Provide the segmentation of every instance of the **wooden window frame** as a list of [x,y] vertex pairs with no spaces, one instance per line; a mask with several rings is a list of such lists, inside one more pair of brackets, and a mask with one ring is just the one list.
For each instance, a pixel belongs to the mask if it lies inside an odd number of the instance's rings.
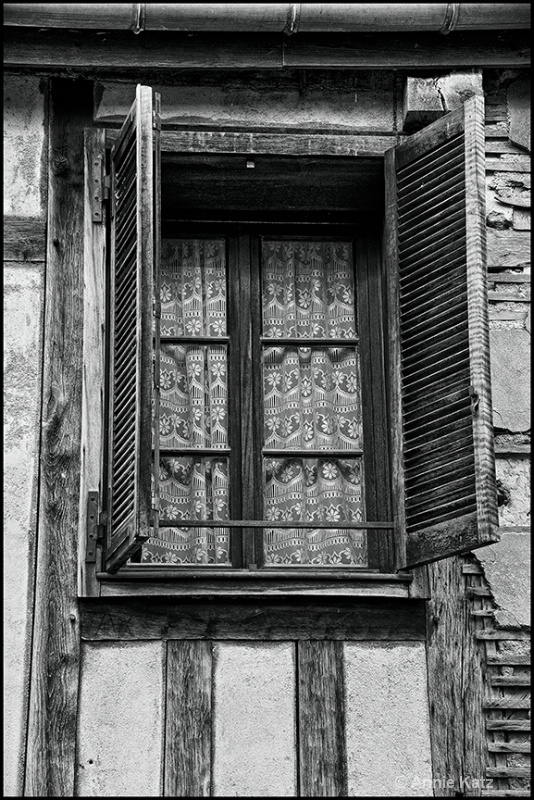
[[[374,574],[371,569],[363,573],[354,568],[325,570],[304,567],[290,568],[256,568],[255,541],[259,546],[259,538],[255,534],[247,536],[247,554],[244,562],[252,569],[235,569],[224,566],[198,569],[183,567],[125,565],[120,574],[103,573],[94,557],[88,560],[96,565],[85,572],[92,575],[92,581],[85,579],[85,587],[92,583],[92,590],[88,594],[128,594],[141,583],[150,588],[151,593],[182,593],[185,586],[189,583],[186,593],[201,594],[219,594],[215,587],[224,585],[231,593],[246,585],[253,595],[260,592],[275,593],[285,592],[320,593],[326,591],[361,593],[363,585],[377,585],[382,581],[386,582],[390,591],[396,596],[395,588],[402,584],[401,593],[410,593],[409,582],[420,569],[413,566],[435,560],[498,540],[496,508],[496,496],[492,439],[488,413],[491,404],[487,336],[487,307],[484,302],[485,294],[484,272],[485,268],[485,246],[483,208],[483,101],[479,98],[472,98],[460,109],[447,115],[419,133],[412,136],[406,146],[388,148],[375,155],[382,156],[386,177],[385,208],[385,226],[383,236],[384,257],[380,259],[381,269],[378,268],[376,244],[370,244],[370,239],[357,245],[358,251],[355,262],[366,254],[368,265],[374,263],[377,268],[366,271],[379,277],[367,286],[368,309],[379,304],[386,313],[380,316],[379,328],[367,327],[368,338],[373,339],[373,330],[383,330],[383,320],[387,314],[388,328],[387,338],[382,332],[372,346],[375,350],[370,360],[371,366],[377,363],[377,354],[383,357],[385,365],[385,381],[379,388],[380,398],[387,409],[387,413],[373,417],[377,404],[372,402],[371,423],[364,426],[372,430],[376,423],[382,428],[384,449],[391,447],[392,472],[382,484],[390,480],[395,487],[396,497],[391,499],[395,509],[394,523],[371,522],[369,526],[364,523],[353,523],[348,527],[393,528],[394,535],[377,560],[383,572]],[[467,237],[466,259],[467,271],[463,280],[467,280],[465,307],[469,319],[468,331],[474,342],[469,341],[468,377],[472,384],[463,386],[462,391],[471,397],[470,409],[463,410],[465,403],[462,394],[462,425],[465,429],[468,420],[472,421],[474,435],[474,454],[483,466],[480,474],[474,474],[476,495],[469,494],[454,496],[454,505],[445,512],[441,506],[435,514],[429,499],[429,490],[424,483],[424,493],[418,495],[411,489],[410,502],[417,510],[412,518],[411,529],[407,530],[402,506],[406,497],[402,459],[404,419],[402,412],[402,399],[405,389],[401,384],[406,378],[407,384],[406,392],[411,391],[413,366],[409,361],[404,362],[404,346],[401,342],[399,276],[399,269],[406,269],[406,256],[399,253],[397,241],[397,178],[396,170],[400,165],[412,162],[416,163],[420,155],[434,159],[433,150],[437,142],[445,142],[465,130],[464,161],[458,163],[460,183],[465,182],[467,214],[459,224],[462,242]],[[247,154],[307,155],[314,149],[309,139],[317,140],[317,136],[310,137],[291,135],[289,145],[282,134],[274,134],[272,139],[268,134],[235,134],[225,141],[225,134],[195,137],[188,139],[178,132],[172,132],[167,138],[169,152],[216,153],[226,152]],[[432,436],[421,445],[423,435],[416,426],[417,436],[413,440],[412,451],[431,454],[424,455],[425,467],[429,458],[433,470],[433,459],[438,463],[442,462],[443,439],[452,440],[456,434],[447,432],[446,438],[442,432],[446,424],[448,407],[442,393],[436,396],[440,404],[432,416],[441,413],[443,421],[434,438],[438,437],[440,446],[435,452],[440,455],[434,459],[434,446]],[[91,204],[91,167],[99,161],[94,159],[97,150],[102,164],[105,160],[106,133],[101,130],[98,136],[93,130],[92,140],[88,145],[91,161],[86,189]],[[251,517],[254,522],[244,520],[227,523],[224,527],[265,528],[272,526],[258,519],[257,503],[253,501],[251,508]],[[433,369],[433,363],[426,356],[421,362],[429,365],[433,382],[446,387],[443,369],[447,359],[438,362],[439,370]],[[454,513],[457,507],[469,509],[475,495],[477,511],[460,519],[457,525],[441,522],[442,519],[456,519]],[[409,192],[415,193],[427,185],[426,173],[416,168],[416,177]],[[335,142],[343,137],[329,137],[328,155],[347,155],[345,141],[337,151]],[[419,258],[415,239],[410,246],[416,256],[418,281],[421,270],[420,261],[431,258],[428,263],[434,263],[430,252]],[[423,581],[417,580],[413,582],[415,589],[411,596],[426,596],[427,590]],[[93,268],[95,239],[91,235],[86,249],[91,251],[88,259],[89,269]],[[251,246],[238,237],[236,252],[238,266],[245,247]],[[132,545],[147,538],[151,534],[143,529],[138,531],[131,540]],[[383,486],[379,489],[376,479],[373,483],[378,496],[388,496],[387,487]],[[93,207],[93,220],[102,223],[105,215],[102,209],[95,214]],[[105,258],[100,251],[97,255],[97,271],[102,269]],[[428,405],[423,401],[423,418],[428,429]],[[245,346],[252,347],[251,333],[247,333],[245,337],[240,333],[240,339],[246,339]],[[156,204],[160,204],[159,191],[150,186],[149,191],[157,197]],[[408,561],[404,554],[405,543],[412,549]],[[85,522],[96,519],[88,507]],[[240,364],[240,381],[249,381]],[[389,474],[377,468],[375,472],[375,478]],[[417,366],[416,381],[421,382],[421,367]],[[247,391],[259,393],[253,381]],[[428,186],[433,187],[440,184],[433,177]],[[138,98],[148,88],[138,87]],[[450,486],[446,486],[445,496],[452,496]],[[424,542],[425,530],[429,530],[429,542]],[[249,421],[252,427],[258,427],[257,419]],[[401,566],[406,563],[413,565],[411,570]],[[88,314],[89,325],[95,315]],[[138,182],[138,196],[143,194]],[[418,226],[424,233],[425,229],[419,221]],[[304,523],[297,523],[295,527],[305,527]],[[374,261],[368,254],[374,250]],[[251,478],[257,482],[252,469]],[[261,438],[258,434],[255,441],[260,442]],[[431,527],[434,518],[438,524]],[[471,492],[471,482],[466,489]],[[362,593],[369,593],[366,586]],[[110,591],[105,592],[104,583]],[[256,308],[256,317],[261,316]],[[259,347],[259,336],[257,342],[254,346]],[[409,273],[410,283],[414,280]],[[189,147],[183,147],[187,140]],[[374,445],[371,450],[377,452]],[[253,497],[260,493],[255,491]],[[256,294],[259,301],[259,290]],[[413,362],[413,352],[410,356]],[[413,452],[411,458],[414,464]],[[146,134],[140,133],[141,138]]]
[[[272,595],[291,594],[302,595],[345,594],[350,596],[421,597],[427,595],[426,582],[413,581],[413,572],[394,571],[394,533],[381,529],[376,537],[371,533],[368,540],[376,567],[369,569],[352,567],[324,570],[312,567],[258,569],[219,567],[128,565],[113,575],[103,571],[100,557],[93,563],[82,563],[79,579],[80,596],[103,596],[148,594],[193,595],[233,594]],[[99,206],[100,217],[95,217],[95,203],[89,189],[101,174],[101,165],[105,164],[109,150],[116,137],[116,131],[108,129],[86,130],[86,225],[85,266],[89,305],[85,318],[84,355],[94,363],[94,350],[105,353],[103,283],[105,274],[106,212],[104,204]],[[200,137],[185,132],[162,130],[161,149],[163,160],[166,153],[181,152],[216,154],[224,150],[252,155],[279,155],[300,157],[304,154],[313,153],[344,157],[354,152],[343,135],[321,135],[233,132],[229,135],[216,131],[203,133]],[[104,435],[93,415],[89,425],[87,411],[91,395],[103,412],[104,402],[102,391],[97,388],[99,376],[104,380],[104,369],[93,366],[91,386],[86,379],[84,390],[84,453],[92,452],[85,460],[90,472],[82,482],[84,486],[97,486],[96,465],[102,457],[93,443]],[[358,313],[363,334],[370,327],[369,303],[362,302],[364,297],[383,304],[382,292],[376,281],[366,280],[364,294],[358,293]],[[399,137],[365,137],[363,156],[383,159],[386,150],[397,143]],[[366,272],[371,259],[379,259],[379,242],[376,236],[374,242],[361,240],[355,243],[354,260],[365,259]],[[371,479],[377,468],[369,459],[366,492],[376,510],[376,493],[382,490],[389,479],[382,468],[378,482]],[[379,392],[382,402],[386,401],[386,379],[377,382],[368,360],[360,366],[373,380],[373,392]],[[84,505],[82,496],[80,505],[83,540],[87,537],[86,529],[89,511]],[[369,428],[375,405],[366,403],[364,413],[368,418],[363,426]],[[257,549],[263,531],[257,530],[252,538]],[[390,428],[385,414],[381,434],[388,434],[383,427]],[[371,347],[376,348],[381,346],[375,334]],[[390,495],[388,491],[388,509],[381,513],[391,514]]]

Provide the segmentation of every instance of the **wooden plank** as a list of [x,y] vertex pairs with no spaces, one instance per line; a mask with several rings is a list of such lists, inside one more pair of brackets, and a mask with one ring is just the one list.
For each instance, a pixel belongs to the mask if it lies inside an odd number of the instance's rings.
[[498,516],[494,450],[493,413],[491,391],[490,351],[486,275],[487,250],[485,216],[484,127],[483,121],[484,103],[483,97],[475,96],[464,103],[466,155],[466,248],[470,361],[471,383],[477,397],[477,409],[473,416],[473,431],[477,504],[477,527],[480,544],[498,541]]
[[502,230],[491,229],[487,229],[488,256],[488,266],[491,268],[515,268],[529,266],[531,257],[530,238],[529,232],[523,231],[515,231],[511,229]]
[[167,646],[165,745],[164,794],[171,797],[192,797],[211,796],[211,742],[212,720],[212,641],[188,641],[168,641]]
[[531,158],[527,155],[515,155],[505,158],[497,157],[499,158],[486,158],[485,165],[487,172],[504,172],[527,173],[531,173]]
[[467,592],[469,596],[493,597],[492,593],[489,589],[477,587],[468,587]]
[[520,321],[524,322],[526,320],[528,313],[526,310],[524,311],[494,310],[490,309],[489,312],[489,321]]
[[335,641],[298,641],[298,728],[300,795],[305,797],[344,796],[348,795],[345,720],[345,699],[343,643]]
[[494,285],[504,283],[520,284],[525,283],[531,283],[531,278],[530,273],[493,273],[488,276],[488,282]]
[[77,598],[78,531],[78,510],[79,506],[82,387],[82,352],[84,225],[84,128],[92,125],[93,87],[89,82],[52,81],[50,97],[50,167],[48,193],[48,238],[44,336],[42,433],[39,486],[39,515],[34,629],[32,653],[25,794],[35,796],[74,796],[74,784],[80,645]]
[[[104,429],[105,341],[106,234],[107,210],[102,206],[100,222],[93,222],[93,170],[95,163],[105,164],[105,132],[90,128],[85,131],[84,236],[84,296],[83,343],[82,431],[79,536],[81,542],[85,542],[87,517],[86,504],[87,492],[102,492]],[[96,570],[100,568],[101,555],[99,551],[97,561],[87,565],[82,554],[79,577],[79,592],[81,596],[88,594],[96,597],[100,592],[100,586],[95,576]]]
[[116,598],[106,602],[102,599],[81,599],[82,638],[89,640],[156,639],[261,639],[266,641],[287,639],[338,640],[400,640],[423,641],[425,636],[425,614],[424,601],[376,598],[338,598],[336,602],[326,598],[290,599],[272,598],[267,603],[257,598],[233,602],[231,598],[222,599],[216,604],[195,598],[179,600],[167,597]]
[[64,30],[40,30],[6,27],[4,34],[4,64],[7,69],[28,67],[49,73],[68,72],[104,79],[112,76],[115,69],[134,69],[138,80],[145,71],[173,71],[177,69],[219,69],[356,68],[381,69],[464,67],[470,70],[474,63],[490,68],[522,68],[530,64],[530,38],[528,32],[502,32],[498,38],[491,31],[471,33],[455,32],[454,41],[437,33],[405,34],[384,33],[378,37],[367,34],[342,35],[302,34],[285,42],[280,35],[214,34],[159,33],[144,31],[141,37],[133,37],[130,32],[108,31],[105,37],[88,31],[77,37]]
[[465,578],[462,571],[464,558],[456,556],[428,565],[431,589],[427,610],[427,659],[431,746],[432,750],[433,778],[442,781],[441,786],[447,786],[447,794],[453,796],[464,789],[465,775],[483,775],[485,740],[481,701],[483,692],[482,650],[477,648],[473,635],[473,625],[467,614],[469,606],[465,600]]
[[[312,134],[293,132],[280,133],[220,131],[163,130],[161,135],[162,151],[167,153],[210,152],[210,153],[284,155],[323,156],[336,155],[341,156],[380,157],[392,146],[396,143],[398,137],[393,133],[389,135],[371,135],[347,133],[331,134]],[[115,137],[115,132],[107,130],[107,135],[111,142]]]
[[524,150],[507,138],[499,139],[493,137],[488,137],[487,131],[485,131],[485,150],[486,154],[502,154],[504,153],[508,154],[525,155]]
[[484,701],[484,708],[488,710],[493,709],[530,709],[531,705],[530,697],[528,698],[522,698],[502,697],[500,698],[486,698]]
[[418,68],[425,69],[454,66],[471,69],[473,64],[482,65],[487,68],[502,66],[509,62],[517,65],[528,63],[530,58],[527,37],[523,33],[505,34],[499,42],[488,32],[479,32],[472,36],[455,31],[454,41],[437,34],[428,32],[423,35],[414,33],[401,36],[385,33],[378,37],[358,35],[329,37],[324,35],[300,35],[289,39],[284,50],[284,64],[290,68],[320,67],[341,68],[366,67],[372,69]]
[[490,290],[488,293],[488,301],[508,302],[512,302],[530,303],[531,299],[529,291],[526,296],[522,296],[518,294],[509,294],[509,293]]
[[3,230],[4,238],[4,261],[41,262],[45,260],[46,250],[46,220],[41,217],[22,217],[7,215],[4,218],[4,226]]
[[504,676],[490,676],[490,684],[492,687],[497,686],[522,687],[531,686],[531,681],[530,676],[517,676],[515,675],[511,676],[508,675]]
[[502,457],[511,456],[530,456],[531,450],[530,444],[524,444],[504,443],[502,444],[496,443],[495,448],[496,456]]
[[516,732],[529,732],[531,729],[531,723],[530,719],[486,719],[486,730]]
[[497,768],[487,767],[486,772],[486,778],[530,778],[531,772],[530,767],[499,767]]
[[523,665],[530,666],[531,662],[531,656],[529,655],[509,653],[502,653],[494,657],[487,657],[487,664],[491,666],[499,665],[500,666],[519,666]]
[[[360,351],[360,367],[362,379],[362,404],[364,447],[364,484],[366,515],[369,520],[385,521],[392,518],[392,510],[390,506],[391,489],[389,477],[389,434],[383,409],[387,407],[386,388],[384,384],[384,346],[381,322],[384,316],[381,264],[376,241],[372,237],[356,239],[354,243],[354,260],[356,272],[358,331],[362,341]],[[394,550],[392,533],[381,536],[367,535],[368,565],[384,572],[392,571],[394,562]]]
[[530,640],[530,633],[527,632],[521,629],[502,629],[504,630],[484,631],[478,632],[476,635],[478,639],[483,640],[497,641],[498,640],[507,641]]
[[462,568],[462,574],[472,574],[479,575],[483,574],[482,568],[477,564],[464,564]]

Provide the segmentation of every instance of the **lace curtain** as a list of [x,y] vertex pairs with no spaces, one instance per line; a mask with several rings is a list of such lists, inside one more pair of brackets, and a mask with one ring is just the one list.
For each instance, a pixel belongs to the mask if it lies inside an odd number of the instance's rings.
[[[265,515],[268,520],[310,521],[310,529],[270,529],[265,532],[264,546],[265,564],[271,566],[298,565],[367,566],[366,532],[337,529],[313,529],[313,522],[361,521],[364,517],[362,461],[360,457],[349,458],[350,451],[363,449],[359,349],[355,344],[330,346],[312,344],[314,339],[353,339],[357,336],[354,277],[350,242],[272,241],[264,240],[262,248],[263,335],[273,339],[295,339],[295,344],[280,346],[265,345],[263,349],[264,419],[264,445],[266,449],[283,451],[278,458],[264,458],[263,467]],[[324,457],[289,457],[292,450],[324,451]],[[347,458],[329,457],[328,450],[347,452]],[[312,340],[299,347],[298,339]]]
[[[337,242],[264,240],[262,254],[263,335],[274,340],[263,347],[262,365],[264,446],[275,454],[263,459],[264,515],[267,520],[310,521],[310,529],[269,529],[265,531],[265,561],[268,566],[299,565],[367,565],[365,532],[313,528],[313,523],[364,520],[362,457],[350,453],[362,449],[361,385],[358,348],[354,341],[357,334],[351,245]],[[195,449],[228,448],[228,370],[226,345],[216,339],[226,335],[226,247],[224,239],[176,239],[163,242],[161,266],[161,325],[159,442],[162,449],[178,451],[160,458],[160,519],[165,520],[193,519],[214,521],[229,519],[229,464],[226,455],[195,453]],[[230,564],[229,529],[164,527],[143,548],[143,563]],[[204,337],[200,343],[168,343],[164,337]],[[347,344],[328,344],[323,340],[347,340]],[[299,339],[320,340],[299,345]]]
[[[188,450],[188,454],[160,458],[159,480],[160,520],[196,519],[201,520],[229,520],[229,490],[228,457],[194,455],[194,449],[228,447],[227,345],[217,343],[217,338],[226,335],[226,244],[224,240],[179,239],[163,241],[160,278],[161,322],[159,443],[162,450]],[[229,530],[222,528],[183,528],[162,526],[143,548],[142,562],[149,563],[190,564],[229,564]],[[213,337],[213,344],[168,344],[164,337]]]

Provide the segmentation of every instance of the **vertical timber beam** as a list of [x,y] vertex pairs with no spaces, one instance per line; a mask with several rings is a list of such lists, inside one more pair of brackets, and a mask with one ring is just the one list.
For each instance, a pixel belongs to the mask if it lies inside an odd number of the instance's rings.
[[309,797],[323,797],[348,796],[348,789],[345,718],[344,643],[340,641],[312,641],[297,642],[298,664],[298,732],[300,796]]
[[82,376],[84,219],[84,128],[92,124],[93,87],[91,82],[52,78],[50,86],[48,225],[44,327],[42,429],[39,482],[39,514],[26,769],[24,795],[29,796],[73,797],[75,758],[80,641],[77,602],[77,578]]
[[212,690],[213,671],[212,660],[212,642],[205,640],[168,640],[167,645],[166,694],[164,795],[174,797],[202,797],[211,795]]

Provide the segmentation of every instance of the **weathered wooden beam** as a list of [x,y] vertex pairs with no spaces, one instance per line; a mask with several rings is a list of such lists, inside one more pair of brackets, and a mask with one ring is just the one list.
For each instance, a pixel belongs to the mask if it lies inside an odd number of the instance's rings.
[[190,641],[171,641],[167,643],[165,726],[164,795],[171,797],[196,797],[211,796],[212,682],[212,641]]
[[300,795],[304,797],[348,796],[345,721],[345,700],[343,643],[334,641],[304,641],[298,642],[298,711],[300,787]]
[[234,639],[295,640],[302,639],[325,640],[425,640],[424,602],[411,600],[351,599],[337,598],[335,602],[324,598],[290,599],[269,598],[268,602],[257,600],[233,602],[225,598],[216,604],[209,601],[156,597],[135,599],[116,598],[106,601],[102,598],[80,600],[82,628],[81,638],[88,640],[173,639]]
[[84,220],[84,128],[92,123],[93,88],[91,83],[59,80],[51,83],[49,152],[50,164],[48,195],[48,235],[44,335],[42,432],[39,483],[39,517],[36,568],[36,581],[26,768],[25,795],[66,797],[74,795],[74,784],[80,641],[77,601],[78,524],[81,428]]
[[144,32],[140,37],[129,33],[110,31],[103,35],[98,33],[4,27],[4,68],[30,69],[44,74],[66,74],[117,78],[116,69],[127,71],[120,78],[136,81],[148,71],[164,73],[178,69],[301,69],[305,68],[414,69],[491,67],[496,68],[519,68],[528,66],[530,61],[530,38],[528,32],[505,32],[497,36],[490,31],[473,34],[454,33],[454,38],[435,34],[381,34],[331,35],[305,34],[288,39],[280,35],[245,34],[197,34]]

